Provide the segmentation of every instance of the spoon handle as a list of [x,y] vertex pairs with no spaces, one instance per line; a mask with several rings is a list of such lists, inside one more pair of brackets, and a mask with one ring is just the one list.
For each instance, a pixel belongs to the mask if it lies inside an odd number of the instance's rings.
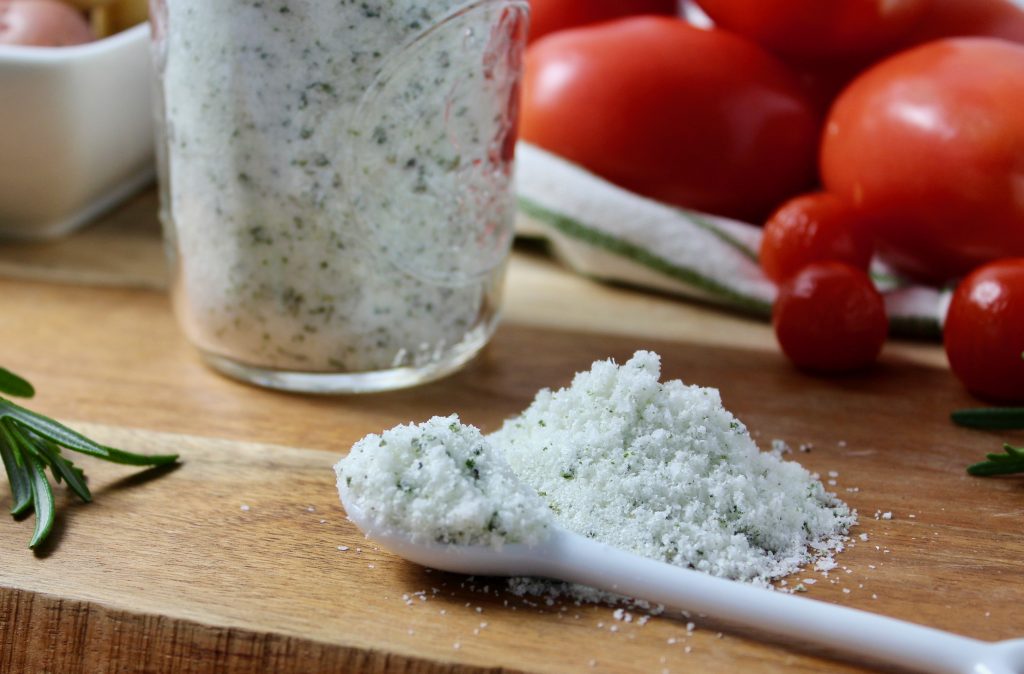
[[643,558],[567,532],[558,532],[540,557],[536,573],[571,581],[680,609],[832,649],[857,658],[935,674],[1012,674],[1021,672],[1019,659],[1015,657],[1012,664],[1004,654],[1011,642],[989,643],[867,612],[757,587]]

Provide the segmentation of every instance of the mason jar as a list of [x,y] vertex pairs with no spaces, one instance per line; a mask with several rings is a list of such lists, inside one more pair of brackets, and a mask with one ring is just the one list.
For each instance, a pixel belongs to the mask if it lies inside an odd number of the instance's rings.
[[206,362],[224,374],[259,385],[307,392],[360,392],[405,387],[440,377],[467,362],[489,340],[498,320],[504,271],[513,233],[514,203],[512,177],[522,56],[528,13],[526,0],[151,0],[157,80],[158,154],[162,226],[173,273],[172,299],[180,325]]

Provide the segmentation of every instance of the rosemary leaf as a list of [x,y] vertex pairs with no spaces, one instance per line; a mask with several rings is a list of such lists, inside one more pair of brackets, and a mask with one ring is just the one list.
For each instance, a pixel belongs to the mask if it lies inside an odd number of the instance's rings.
[[963,409],[955,411],[951,414],[952,422],[962,426],[979,429],[996,429],[1001,430],[1024,429],[1024,408],[999,407],[997,408],[981,408]]
[[35,393],[34,388],[31,384],[19,376],[10,371],[0,367],[0,393],[2,393],[13,396],[29,398],[33,397]]
[[109,453],[107,449],[82,435],[49,418],[21,407],[6,399],[0,397],[0,419],[11,419],[26,427],[30,428],[38,434],[59,445],[83,453],[107,459]]
[[11,515],[19,515],[27,510],[32,503],[31,478],[29,470],[23,459],[17,444],[5,423],[0,422],[0,452],[11,487],[13,500]]
[[85,482],[84,472],[63,456],[58,446],[39,436],[30,433],[23,436],[24,442],[29,443],[35,450],[50,466],[56,481],[60,483],[62,477],[72,491],[86,502],[92,502],[92,496]]
[[155,466],[164,465],[176,462],[178,459],[178,454],[164,455],[146,455],[131,453],[111,447],[104,447],[108,454],[104,459],[110,462],[126,465],[143,466]]
[[55,516],[55,508],[54,499],[51,487],[45,473],[45,466],[41,458],[30,454],[25,458],[31,469],[31,478],[32,496],[35,513],[35,529],[29,547],[34,548],[44,541],[51,531]]

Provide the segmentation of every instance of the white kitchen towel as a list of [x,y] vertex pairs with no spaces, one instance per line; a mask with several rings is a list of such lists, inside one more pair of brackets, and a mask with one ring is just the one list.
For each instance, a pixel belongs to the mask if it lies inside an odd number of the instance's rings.
[[[517,149],[518,236],[547,239],[554,255],[572,270],[597,279],[644,287],[717,304],[725,308],[768,319],[776,292],[774,284],[763,275],[756,258],[762,232],[759,226],[666,205],[620,188],[572,163],[528,143],[520,142]],[[877,262],[872,269],[873,278],[885,297],[893,333],[901,335],[935,338],[939,334],[949,292],[900,281]]]

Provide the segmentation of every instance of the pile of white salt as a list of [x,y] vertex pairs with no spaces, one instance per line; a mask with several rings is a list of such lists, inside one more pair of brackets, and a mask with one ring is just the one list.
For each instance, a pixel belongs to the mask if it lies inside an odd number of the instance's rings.
[[649,558],[727,578],[764,584],[839,550],[857,516],[799,464],[759,451],[744,425],[722,406],[718,390],[686,385],[677,380],[660,383],[660,359],[655,353],[640,351],[621,367],[612,361],[595,362],[590,371],[577,374],[571,386],[554,392],[544,388],[526,411],[486,438],[454,417],[436,418],[418,426],[404,426],[362,439],[336,467],[339,489],[381,522],[424,540],[466,544],[534,543],[544,539],[552,522],[576,533]]

